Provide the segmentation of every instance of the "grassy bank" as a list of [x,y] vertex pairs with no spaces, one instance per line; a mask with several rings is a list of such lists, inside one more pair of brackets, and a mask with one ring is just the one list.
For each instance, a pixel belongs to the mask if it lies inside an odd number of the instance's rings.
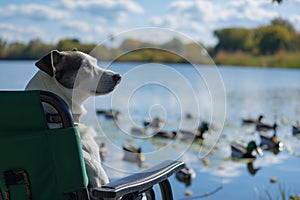
[[[221,51],[219,52],[212,58],[217,65],[222,65],[245,66],[269,67],[286,68],[300,68],[300,52],[291,52],[281,51],[273,55],[261,55],[255,56],[249,53],[242,52],[240,51],[233,53]],[[117,59],[117,61],[126,62],[149,62],[184,63],[189,62],[184,58],[180,56],[170,52],[153,49],[146,49],[142,50],[133,51],[122,56]],[[197,54],[188,52],[186,56],[190,57],[188,60],[196,63],[205,64],[209,64],[212,62],[206,61]]]
[[213,58],[213,59],[217,65],[224,65],[245,66],[249,66],[268,67],[289,68],[300,68],[300,52],[289,52],[281,51],[273,55],[265,55],[255,56],[248,53],[240,52],[231,53],[221,51],[223,52],[218,52]]

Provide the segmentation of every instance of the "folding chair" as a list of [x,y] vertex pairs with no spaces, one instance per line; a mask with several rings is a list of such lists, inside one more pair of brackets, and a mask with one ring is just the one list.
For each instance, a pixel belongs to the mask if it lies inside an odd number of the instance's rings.
[[[62,99],[56,95],[52,93],[44,91],[0,91],[0,111],[1,109],[0,121],[0,200],[65,200],[69,199],[80,200],[90,200],[87,190],[88,180],[82,155],[80,135],[77,126],[74,125],[71,113],[68,107]],[[159,184],[161,200],[173,200],[171,187],[168,178],[173,174],[183,168],[184,163],[180,161],[172,161],[168,160],[161,163],[149,169],[143,171],[109,183],[99,188],[94,188],[92,194],[99,199],[140,199],[144,196],[148,199],[155,199],[153,185]],[[62,124],[62,128],[49,129],[43,107],[45,103],[50,105],[58,111]]]

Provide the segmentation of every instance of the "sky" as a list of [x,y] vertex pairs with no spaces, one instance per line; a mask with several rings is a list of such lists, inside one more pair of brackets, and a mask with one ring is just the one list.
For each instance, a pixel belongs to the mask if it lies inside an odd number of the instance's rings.
[[[271,20],[277,17],[281,17],[290,21],[299,32],[300,30],[300,0],[285,0],[279,5],[269,0],[171,0],[42,0],[7,0],[5,1],[0,1],[0,38],[12,43],[17,41],[26,43],[31,40],[38,38],[47,43],[55,43],[61,39],[68,38],[76,38],[85,43],[100,43],[111,36],[116,36],[123,32],[150,27],[156,27],[169,29],[183,34],[206,45],[214,45],[217,41],[213,34],[213,30],[229,27],[241,27],[252,28],[269,24]],[[132,38],[137,39],[160,43],[169,40],[171,36],[167,37],[163,35],[144,34],[137,34],[133,31],[130,35]]]

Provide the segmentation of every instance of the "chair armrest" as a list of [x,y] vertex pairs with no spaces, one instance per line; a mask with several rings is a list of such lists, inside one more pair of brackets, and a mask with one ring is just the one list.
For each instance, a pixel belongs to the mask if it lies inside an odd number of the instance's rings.
[[109,183],[105,185],[100,188],[95,188],[93,191],[93,196],[97,197],[106,198],[118,198],[124,195],[132,193],[141,193],[147,190],[152,188],[153,185],[160,183],[164,181],[173,174],[177,172],[185,166],[184,162],[178,161],[167,160],[155,166],[143,171]]

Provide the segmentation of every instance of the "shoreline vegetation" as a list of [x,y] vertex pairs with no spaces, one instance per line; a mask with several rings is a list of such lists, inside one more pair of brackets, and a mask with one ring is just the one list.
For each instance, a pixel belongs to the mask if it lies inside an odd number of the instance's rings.
[[[109,47],[104,45],[88,44],[80,43],[82,42],[75,38],[60,39],[56,44],[49,44],[45,43],[40,39],[34,39],[25,44],[21,42],[14,42],[10,43],[0,38],[0,60],[36,60],[43,56],[52,50],[56,49],[61,51],[76,48],[81,51],[89,53],[93,50],[101,61],[132,62],[190,63],[197,64],[212,64],[212,60],[218,65],[245,66],[292,68],[300,68],[300,35],[289,21],[281,18],[275,18],[267,25],[261,26],[254,28],[243,28],[239,27],[218,29],[213,32],[218,41],[214,47],[205,47],[200,43],[184,43],[178,38],[174,38],[164,43],[160,44],[145,42],[130,38],[125,38],[117,47]],[[115,38],[111,37],[109,41],[113,42]]]

